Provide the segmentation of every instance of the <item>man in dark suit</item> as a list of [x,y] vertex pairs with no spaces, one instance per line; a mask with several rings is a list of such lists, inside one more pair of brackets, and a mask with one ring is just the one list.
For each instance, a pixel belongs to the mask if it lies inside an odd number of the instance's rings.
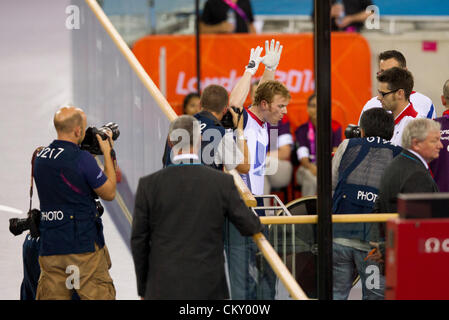
[[[387,167],[382,175],[379,190],[379,195],[374,206],[373,212],[382,213],[397,213],[397,195],[400,193],[428,193],[439,192],[438,187],[433,178],[432,173],[429,169],[428,163],[437,158],[440,150],[443,146],[440,140],[440,124],[434,120],[423,118],[412,120],[405,128],[402,134],[402,145],[404,149]],[[369,257],[372,261],[383,262],[384,252],[385,248],[383,243],[385,238],[383,224],[375,224],[372,229],[371,237],[373,244],[380,249],[373,255]]]
[[201,164],[197,155],[201,140],[200,128],[197,119],[184,114],[171,123],[169,131],[169,141],[174,153],[173,164],[155,173],[140,179],[137,191],[132,229],[131,244],[137,279],[138,295],[146,299],[228,299],[228,290],[225,275],[223,241],[223,224],[226,216],[235,225],[242,235],[249,236],[262,231],[263,227],[258,217],[249,210],[241,199],[235,186],[232,176]]
[[402,145],[404,149],[390,164],[385,170],[381,180],[379,196],[375,205],[374,212],[387,213],[392,213],[397,212],[397,195],[400,193],[413,193],[438,192],[438,188],[429,169],[428,163],[439,157],[439,152],[442,147],[440,131],[440,124],[430,119],[415,119],[410,122],[404,130],[402,137]]

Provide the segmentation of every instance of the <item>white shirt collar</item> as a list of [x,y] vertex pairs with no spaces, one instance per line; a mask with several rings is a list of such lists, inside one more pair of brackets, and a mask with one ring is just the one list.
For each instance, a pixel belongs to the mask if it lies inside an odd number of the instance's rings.
[[197,154],[189,154],[185,153],[187,154],[181,154],[174,156],[173,161],[175,161],[189,159],[199,160],[199,158]]
[[417,156],[422,162],[426,168],[427,169],[429,168],[427,163],[421,155],[414,151],[410,149],[406,149],[410,152]]

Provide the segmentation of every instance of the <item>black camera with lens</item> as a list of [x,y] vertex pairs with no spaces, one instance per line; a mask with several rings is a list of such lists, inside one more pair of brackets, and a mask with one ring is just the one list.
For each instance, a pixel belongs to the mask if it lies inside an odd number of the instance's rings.
[[[227,111],[225,115],[223,117],[221,121],[221,123],[225,129],[236,129],[235,125],[234,127],[233,119],[232,115],[230,111]],[[231,106],[235,113],[237,113],[239,117],[243,114],[243,110],[241,110],[233,106]]]
[[98,212],[98,216],[100,217],[102,216],[104,212],[104,208],[101,203],[98,199],[99,198],[95,199],[95,203],[97,212]]
[[345,135],[346,139],[356,138],[360,138],[361,137],[361,133],[360,128],[359,126],[353,124],[349,124],[347,128],[345,130]]
[[33,209],[28,212],[28,217],[24,219],[14,218],[9,219],[10,226],[9,224],[9,229],[12,234],[16,236],[22,234],[23,231],[30,230],[31,237],[36,238],[40,237],[39,226],[41,218],[41,211],[37,209]]
[[120,132],[118,128],[118,124],[114,123],[115,122],[111,122],[103,126],[98,129],[95,127],[87,127],[85,137],[81,143],[81,149],[85,150],[95,155],[101,155],[103,154],[101,150],[97,139],[95,134],[99,134],[102,139],[105,140],[108,138],[107,131],[110,130],[112,131],[112,140],[116,140],[119,136]]

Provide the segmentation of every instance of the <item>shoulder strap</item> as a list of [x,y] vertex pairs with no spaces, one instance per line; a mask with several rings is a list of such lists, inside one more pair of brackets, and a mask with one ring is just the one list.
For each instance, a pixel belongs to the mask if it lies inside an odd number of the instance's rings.
[[237,3],[234,3],[230,0],[221,0],[224,2],[231,8],[246,22],[250,21],[249,20],[246,14],[243,10],[243,9],[238,6]]
[[34,165],[35,159],[37,155],[44,147],[42,146],[39,147],[34,150],[31,161],[31,171],[30,190],[30,204],[29,211],[33,210],[32,209],[32,205],[33,187],[34,169]]

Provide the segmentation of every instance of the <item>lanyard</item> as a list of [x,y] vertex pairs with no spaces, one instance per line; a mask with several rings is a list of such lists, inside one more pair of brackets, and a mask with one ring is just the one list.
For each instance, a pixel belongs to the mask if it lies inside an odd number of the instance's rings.
[[310,157],[312,162],[315,162],[316,149],[315,136],[315,132],[313,128],[313,125],[310,120],[308,123],[308,134],[307,136],[310,143]]
[[31,163],[31,172],[30,191],[29,190],[30,197],[30,204],[29,211],[33,210],[32,209],[32,205],[33,189],[34,168],[34,163],[37,155],[44,147],[42,146],[37,148],[36,148],[34,152],[33,153]]
[[223,0],[223,2],[224,2],[230,7],[238,14],[239,14],[241,18],[247,22],[249,21],[244,11],[235,3],[234,3],[230,0]]

